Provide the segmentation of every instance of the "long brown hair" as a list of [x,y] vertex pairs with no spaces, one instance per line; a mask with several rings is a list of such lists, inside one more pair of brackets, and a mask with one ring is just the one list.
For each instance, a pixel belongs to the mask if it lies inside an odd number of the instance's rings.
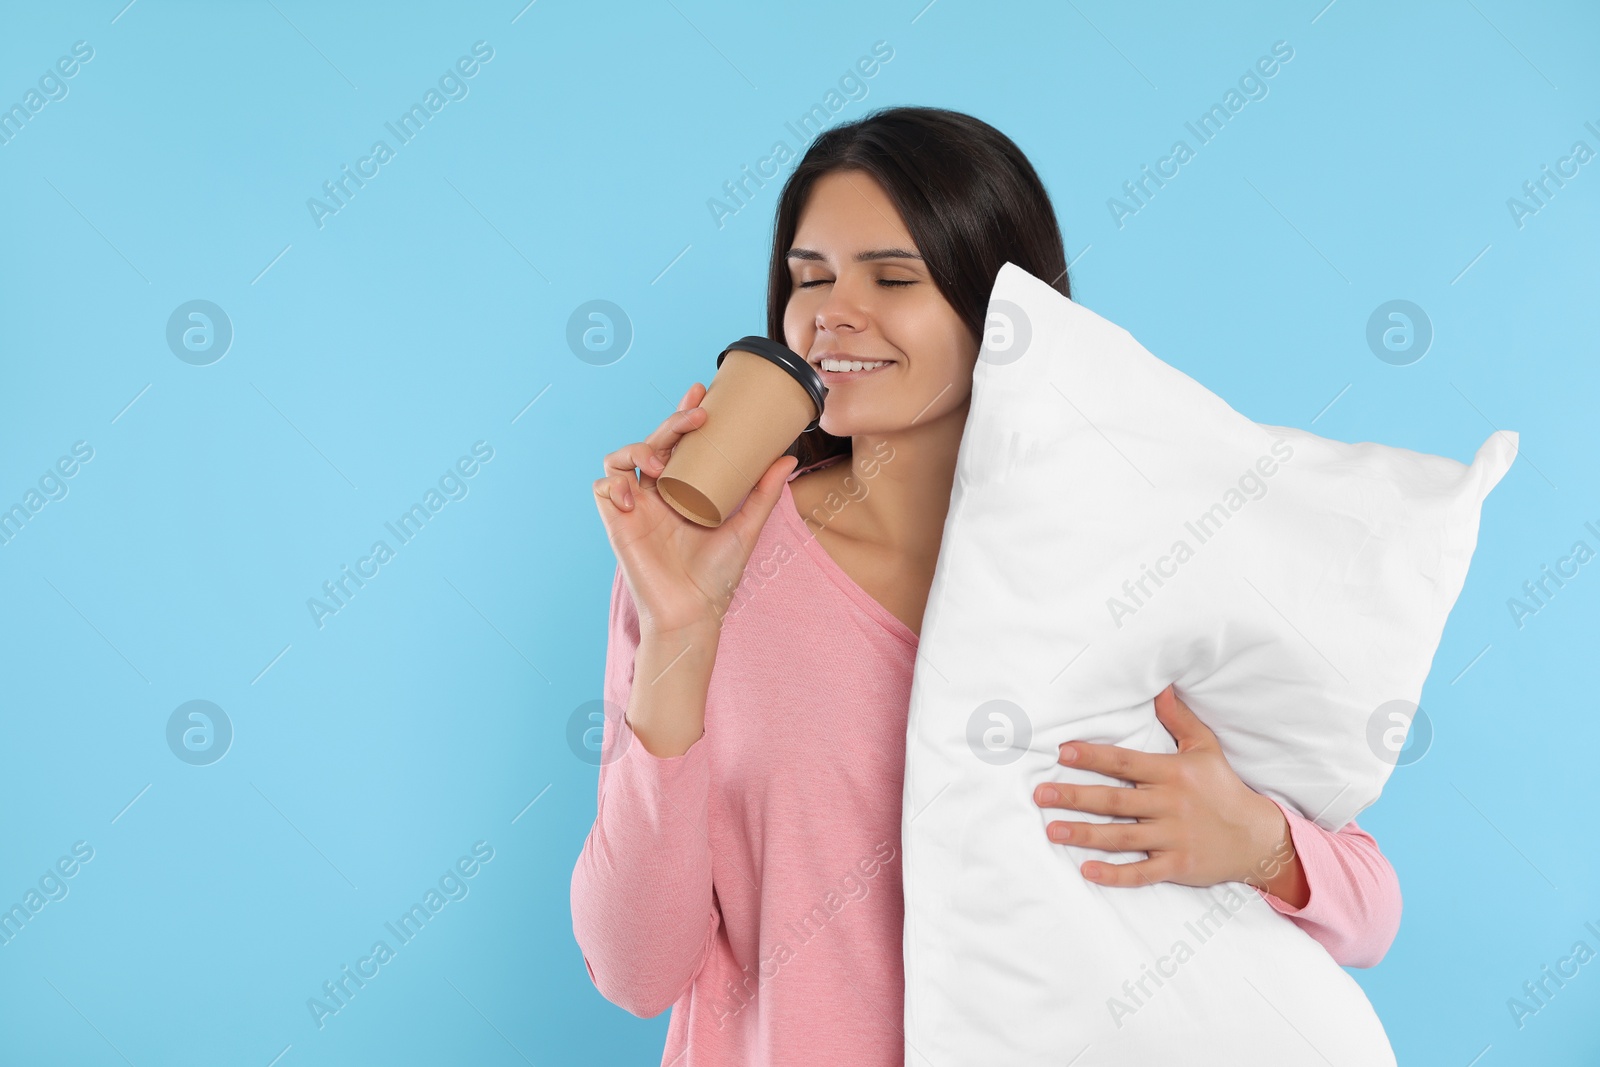
[[[939,108],[907,106],[877,109],[852,122],[829,129],[816,138],[784,185],[777,207],[769,275],[768,337],[784,342],[784,313],[793,286],[786,256],[795,238],[800,214],[813,183],[824,173],[855,168],[874,177],[894,203],[940,292],[966,323],[976,344],[981,341],[988,298],[1000,268],[1009,260],[1071,298],[1064,245],[1050,198],[1035,170],[1015,143],[995,128],[970,115]],[[851,451],[851,439],[830,434],[818,428],[803,433],[784,454],[798,456],[797,470]]]

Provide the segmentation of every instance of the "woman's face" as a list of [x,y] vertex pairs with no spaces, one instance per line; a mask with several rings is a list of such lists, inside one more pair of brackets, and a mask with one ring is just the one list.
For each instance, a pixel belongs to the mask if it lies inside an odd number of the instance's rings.
[[[858,169],[828,172],[814,182],[800,216],[793,245],[788,254],[791,289],[784,317],[785,343],[816,366],[829,390],[819,427],[836,436],[892,432],[927,423],[964,406],[969,398],[978,348],[962,319],[939,291],[890,198],[875,179]],[[866,362],[888,361],[881,368],[838,373],[821,365],[824,357]]]

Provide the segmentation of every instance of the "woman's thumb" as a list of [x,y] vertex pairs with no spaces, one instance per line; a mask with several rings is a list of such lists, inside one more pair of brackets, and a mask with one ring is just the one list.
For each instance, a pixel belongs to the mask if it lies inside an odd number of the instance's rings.
[[738,510],[724,525],[735,525],[741,535],[747,535],[747,543],[753,543],[754,538],[764,526],[774,507],[781,497],[782,488],[787,478],[798,466],[798,457],[785,455],[779,457],[760,478]]

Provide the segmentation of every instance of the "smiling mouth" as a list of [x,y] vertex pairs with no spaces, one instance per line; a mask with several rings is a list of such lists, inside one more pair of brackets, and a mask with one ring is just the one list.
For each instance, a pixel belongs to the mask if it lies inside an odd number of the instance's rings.
[[869,373],[890,365],[893,361],[867,361],[824,358],[817,363],[817,369],[824,374],[842,378]]

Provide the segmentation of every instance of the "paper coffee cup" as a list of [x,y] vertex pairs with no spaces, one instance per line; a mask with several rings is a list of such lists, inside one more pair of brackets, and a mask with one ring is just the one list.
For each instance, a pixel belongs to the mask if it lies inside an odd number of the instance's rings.
[[802,432],[814,428],[820,419],[827,391],[814,367],[786,346],[762,337],[747,336],[727,346],[718,357],[716,374],[700,404],[708,412],[704,424],[681,437],[655,485],[662,499],[686,518],[705,527],[719,527],[746,497],[771,464],[788,449]]

